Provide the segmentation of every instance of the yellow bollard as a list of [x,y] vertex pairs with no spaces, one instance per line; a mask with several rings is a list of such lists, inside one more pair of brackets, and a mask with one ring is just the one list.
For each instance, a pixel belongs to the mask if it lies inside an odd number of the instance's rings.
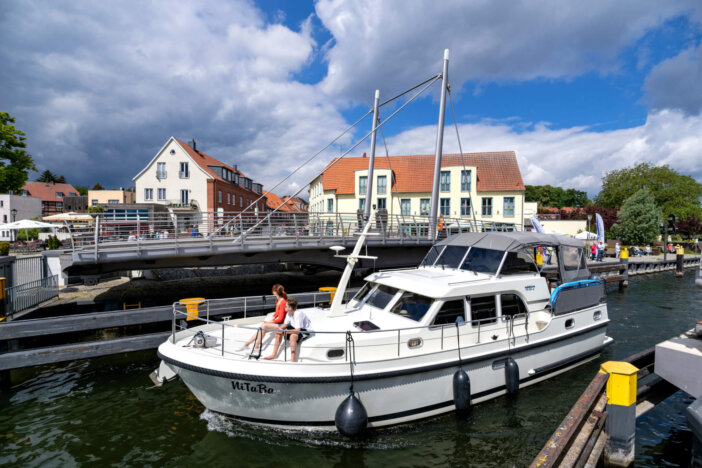
[[543,256],[541,252],[542,251],[537,250],[536,255],[536,263],[538,266],[542,266],[543,264]]
[[321,292],[329,292],[330,294],[330,303],[333,302],[334,297],[337,290],[337,287],[322,287],[318,289]]
[[605,448],[605,465],[626,467],[632,464],[634,460],[636,415],[637,368],[630,363],[624,362],[609,361],[601,365],[601,371],[609,374],[606,389],[608,401],[607,407],[608,415],[605,425],[605,430],[608,436]]
[[629,257],[628,247],[623,247],[620,252],[620,259],[628,259]]
[[203,298],[189,298],[185,299],[181,299],[179,302],[180,305],[186,305],[186,321],[197,320],[199,315],[198,309],[200,304],[204,303],[207,300]]

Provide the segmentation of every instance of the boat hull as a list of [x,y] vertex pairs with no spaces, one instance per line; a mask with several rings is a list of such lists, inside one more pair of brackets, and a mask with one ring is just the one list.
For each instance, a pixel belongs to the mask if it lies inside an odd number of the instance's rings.
[[[458,359],[456,350],[439,353],[432,357],[434,364],[429,365],[407,362],[406,370],[392,370],[392,360],[375,366],[375,372],[361,372],[361,366],[356,366],[353,390],[368,412],[369,427],[379,427],[403,423],[454,411],[453,390],[453,375],[460,367],[468,374],[471,384],[471,403],[475,404],[506,394],[506,381],[504,363],[508,356],[519,366],[519,386],[524,387],[564,372],[595,358],[611,340],[605,335],[606,322],[573,335],[508,347],[506,342],[491,344],[490,351],[481,356]],[[349,373],[343,377],[283,377],[217,372],[180,362],[159,353],[161,357],[182,379],[195,396],[210,410],[230,417],[266,425],[331,430],[335,428],[334,418],[337,408],[350,392],[352,384]]]

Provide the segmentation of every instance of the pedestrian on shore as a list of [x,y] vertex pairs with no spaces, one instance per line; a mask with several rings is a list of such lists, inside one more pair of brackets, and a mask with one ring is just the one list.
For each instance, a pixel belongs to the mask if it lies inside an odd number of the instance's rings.
[[597,247],[595,243],[594,242],[591,246],[590,250],[591,256],[591,260],[595,261],[597,253]]
[[617,242],[615,245],[615,255],[618,260],[620,257],[620,244]]

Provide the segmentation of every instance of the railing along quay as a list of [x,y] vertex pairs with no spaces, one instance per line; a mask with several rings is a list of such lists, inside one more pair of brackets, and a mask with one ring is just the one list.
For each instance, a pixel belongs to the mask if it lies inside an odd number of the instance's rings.
[[[166,306],[72,315],[48,318],[11,321],[0,325],[0,372],[21,368],[156,348],[170,336],[173,305]],[[211,319],[242,318],[272,311],[276,302],[273,295],[207,300],[207,307],[199,311],[202,316]],[[313,306],[330,303],[331,292],[312,292],[288,295],[297,299],[300,305]],[[107,331],[104,335],[116,335],[116,329],[126,326],[131,335],[107,339],[84,341],[84,336],[78,337],[81,332]],[[42,342],[46,337],[53,341],[56,336],[68,334],[75,342],[46,346]],[[350,299],[355,292],[347,289],[346,299]],[[142,330],[149,325],[155,326],[156,330]],[[38,347],[23,348],[26,342]]]

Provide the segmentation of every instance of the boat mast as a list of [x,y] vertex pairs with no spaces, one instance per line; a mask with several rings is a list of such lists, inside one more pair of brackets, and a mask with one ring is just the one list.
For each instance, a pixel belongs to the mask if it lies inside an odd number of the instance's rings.
[[371,259],[375,259],[376,257],[360,255],[361,249],[364,244],[376,214],[376,209],[372,211],[358,240],[351,255],[340,257],[346,257],[347,264],[340,280],[330,308],[330,315],[336,315],[343,314],[343,300],[348,284],[350,278],[358,259],[362,258]]
[[369,218],[370,214],[373,191],[373,175],[376,144],[376,140],[378,117],[379,95],[379,90],[375,91],[373,114],[373,121],[371,139],[370,153],[368,171],[367,175],[366,194],[363,219],[367,222]]
[[445,49],[444,56],[440,102],[439,120],[437,130],[436,146],[433,182],[429,221],[429,239],[433,241],[436,237],[436,231],[439,207],[438,205],[439,199],[439,189],[441,166],[443,143],[446,97],[448,82],[448,71],[449,49]]

